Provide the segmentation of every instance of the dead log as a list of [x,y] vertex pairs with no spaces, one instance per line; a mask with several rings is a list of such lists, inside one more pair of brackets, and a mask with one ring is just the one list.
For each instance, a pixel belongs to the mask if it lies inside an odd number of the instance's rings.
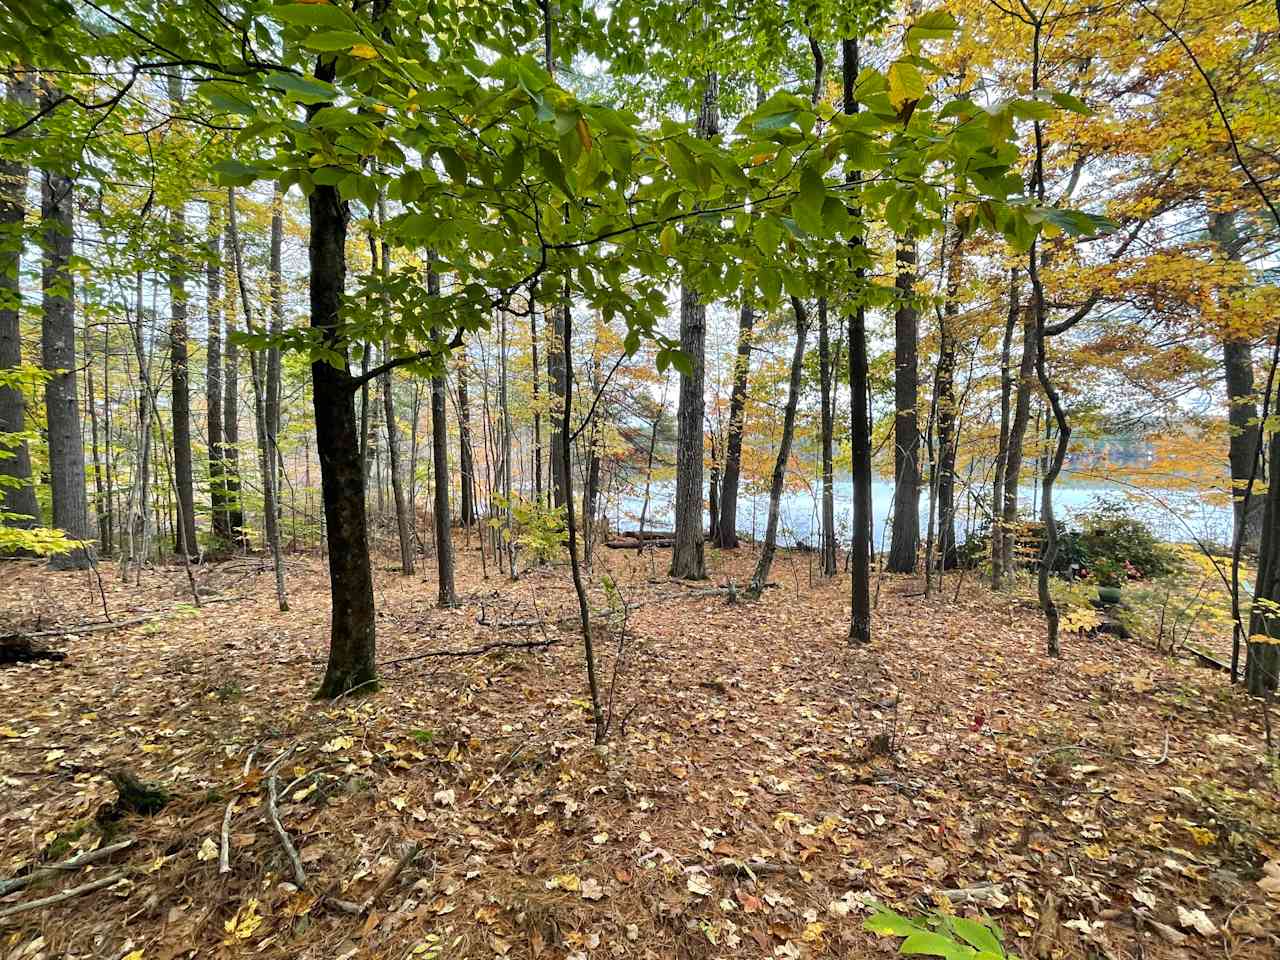
[[646,538],[642,540],[636,538],[626,537],[625,538],[606,541],[604,545],[610,549],[621,549],[636,550],[644,547],[669,548],[674,545],[674,538]]

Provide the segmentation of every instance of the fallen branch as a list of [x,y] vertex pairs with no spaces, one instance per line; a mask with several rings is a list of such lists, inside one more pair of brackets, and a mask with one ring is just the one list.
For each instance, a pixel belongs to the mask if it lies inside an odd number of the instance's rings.
[[934,891],[935,896],[944,896],[954,904],[1004,898],[1006,896],[1000,884],[985,884],[972,887]]
[[62,862],[41,866],[24,875],[0,882],[0,897],[4,896],[23,888],[36,881],[63,871],[77,870],[82,867],[106,858],[117,852],[126,849],[135,843],[135,838],[129,837],[107,846],[78,854]]
[[1199,661],[1202,666],[1224,672],[1231,673],[1231,666],[1190,645],[1184,645],[1183,648]]
[[267,779],[267,810],[269,819],[290,863],[295,882],[300,889],[306,886],[306,876],[298,853],[288,833],[281,822],[278,811],[278,784],[276,767],[293,752],[294,747],[290,747],[274,760],[268,768],[269,772]]
[[233,797],[227,804],[222,822],[221,830],[219,860],[219,875],[230,872],[230,862],[229,831],[231,819],[236,805],[236,798]]
[[794,877],[799,875],[801,869],[798,865],[776,863],[764,861],[741,861],[729,859],[724,859],[717,864],[709,871],[724,876],[737,876],[743,874],[754,876],[761,875],[782,875]]
[[367,913],[381,896],[392,886],[408,864],[416,858],[421,848],[419,842],[413,842],[405,852],[395,866],[374,888],[361,904],[360,913]]
[[22,638],[35,639],[111,631],[147,623],[174,614],[171,610],[126,620],[114,621],[94,621],[89,623],[27,633],[16,632],[0,636],[0,643],[15,641]]
[[128,870],[122,870],[108,876],[92,881],[51,896],[19,904],[0,910],[0,919],[26,912],[54,905],[115,884],[126,877]]

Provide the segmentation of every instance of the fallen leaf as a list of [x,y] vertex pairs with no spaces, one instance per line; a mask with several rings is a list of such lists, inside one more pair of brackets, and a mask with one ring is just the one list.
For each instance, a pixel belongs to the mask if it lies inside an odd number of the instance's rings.
[[436,805],[443,806],[453,806],[456,801],[456,795],[454,790],[450,789],[446,789],[435,792],[433,796],[433,800]]
[[711,894],[712,888],[707,877],[703,874],[699,873],[694,873],[689,876],[686,886],[689,891],[695,895],[701,897]]
[[1179,924],[1185,928],[1193,929],[1203,936],[1208,937],[1217,936],[1218,930],[1202,909],[1188,910],[1180,905],[1176,907]]

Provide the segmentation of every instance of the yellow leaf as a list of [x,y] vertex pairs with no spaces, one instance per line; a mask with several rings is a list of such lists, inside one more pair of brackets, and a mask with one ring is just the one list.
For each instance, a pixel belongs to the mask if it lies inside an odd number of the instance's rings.
[[144,951],[141,949],[136,949],[124,955],[120,960],[143,960],[144,956]]
[[592,149],[593,142],[589,127],[584,118],[580,116],[577,121],[576,128],[577,135],[584,150],[588,152]]
[[15,729],[8,726],[0,727],[0,736],[11,738],[18,738],[22,735]]
[[237,913],[233,918],[225,922],[224,929],[231,936],[224,942],[229,944],[235,940],[248,940],[261,925],[264,918],[257,913],[259,903],[258,899],[252,897]]
[[370,60],[379,58],[379,54],[371,45],[360,43],[352,46],[349,52],[351,56],[361,59]]

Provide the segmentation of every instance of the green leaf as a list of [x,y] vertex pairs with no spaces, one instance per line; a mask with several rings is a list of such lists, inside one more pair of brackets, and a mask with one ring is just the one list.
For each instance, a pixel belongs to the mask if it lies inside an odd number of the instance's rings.
[[659,248],[664,255],[669,256],[674,252],[678,237],[677,232],[673,224],[667,224],[660,233],[659,240]]
[[882,908],[865,920],[863,926],[866,931],[885,936],[894,936],[905,937],[922,929],[905,917],[888,909]]
[[333,30],[313,33],[303,39],[302,44],[309,49],[324,52],[328,52],[348,50],[357,44],[367,43],[366,39],[358,32],[347,30]]
[[197,94],[217,109],[246,116],[255,116],[257,112],[254,106],[240,97],[238,92],[233,89],[230,84],[218,81],[205,81],[197,86]]
[[352,18],[339,7],[330,4],[297,3],[270,8],[268,12],[270,17],[282,23],[301,26],[324,27],[339,29],[350,28],[352,24]]
[[914,53],[918,53],[920,44],[928,40],[945,39],[959,29],[959,23],[953,15],[944,10],[935,10],[924,13],[913,22],[907,31],[905,39],[906,46]]
[[754,129],[763,131],[781,129],[789,126],[794,123],[798,115],[798,110],[788,110],[758,118],[754,124]]
[[792,211],[798,225],[805,232],[816,235],[821,235],[823,231],[823,208],[826,198],[826,192],[822,177],[813,166],[806,166],[801,173],[798,193],[792,204]]
[[919,930],[910,934],[902,944],[899,951],[903,955],[923,955],[941,957],[947,960],[974,960],[976,952],[973,948],[956,942],[941,934],[929,931]]
[[467,168],[465,163],[455,150],[446,146],[436,148],[436,153],[441,160],[450,178],[458,185],[465,185],[467,181]]
[[268,87],[285,93],[292,99],[304,104],[315,104],[329,102],[336,98],[337,90],[330,84],[312,77],[276,71],[267,75],[265,82]]
[[507,187],[513,184],[519,177],[523,171],[524,161],[524,150],[518,143],[503,159],[499,183],[499,187]]
[[224,185],[235,186],[247,185],[258,179],[263,179],[268,172],[259,167],[250,165],[234,159],[226,159],[214,164],[212,168],[219,178],[219,182]]
[[926,86],[923,76],[914,64],[900,60],[892,64],[888,71],[889,98],[894,108],[900,110],[907,101],[918,100],[924,96]]
[[1069,111],[1082,115],[1088,116],[1093,114],[1093,110],[1086,105],[1082,100],[1070,94],[1057,92],[1050,94],[1052,101],[1060,107]]
[[981,951],[990,951],[998,955],[1002,949],[998,938],[990,928],[978,922],[964,918],[954,918],[951,923],[957,934],[969,944]]
[[1051,104],[1041,100],[1025,99],[1017,99],[1010,104],[1010,111],[1014,117],[1026,120],[1046,120],[1052,118],[1054,114],[1054,110]]

